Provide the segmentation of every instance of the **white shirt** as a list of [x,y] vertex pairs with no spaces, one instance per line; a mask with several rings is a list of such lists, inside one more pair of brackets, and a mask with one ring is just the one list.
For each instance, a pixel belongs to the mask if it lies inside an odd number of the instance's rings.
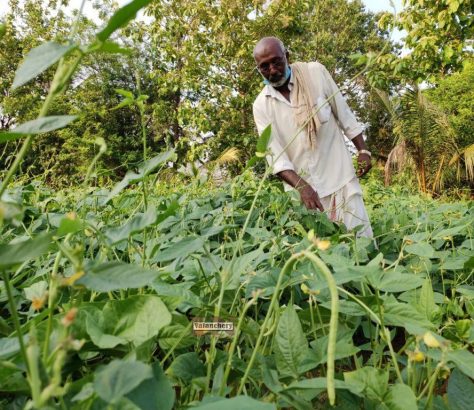
[[[363,127],[355,117],[328,71],[323,65],[317,62],[311,62],[308,67],[311,77],[320,93],[315,103],[317,107],[324,105],[317,114],[321,124],[316,139],[316,145],[312,151],[307,133],[303,130],[290,142],[296,134],[298,130],[293,114],[294,106],[279,92],[270,85],[266,85],[256,99],[253,105],[253,111],[255,122],[260,135],[270,123],[272,126],[269,149],[272,154],[267,156],[267,161],[273,168],[272,172],[276,174],[285,170],[293,170],[310,184],[318,193],[320,197],[325,197],[339,190],[355,177],[355,172],[350,153],[344,142],[343,132],[347,138],[351,139],[363,132]],[[293,101],[293,74],[289,81],[290,101]],[[327,105],[323,102],[336,92]],[[292,189],[286,183],[285,189]],[[284,152],[284,146],[290,144]]]

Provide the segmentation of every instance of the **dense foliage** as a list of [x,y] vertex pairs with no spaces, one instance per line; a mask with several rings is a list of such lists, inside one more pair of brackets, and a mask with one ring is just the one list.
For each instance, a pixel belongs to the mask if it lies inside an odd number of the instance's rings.
[[[148,96],[144,110],[148,144],[155,153],[166,146],[176,146],[180,163],[217,158],[226,148],[239,147],[242,163],[252,155],[256,141],[251,105],[261,88],[261,77],[256,73],[252,53],[255,42],[263,35],[279,35],[289,46],[293,61],[318,59],[335,75],[361,119],[376,129],[384,114],[369,109],[369,102],[360,96],[369,91],[367,83],[359,80],[345,84],[359,70],[351,64],[351,54],[381,50],[389,33],[378,30],[376,16],[366,11],[360,1],[337,0],[328,2],[275,2],[265,8],[263,2],[247,1],[192,2],[175,0],[170,2],[151,2],[145,21],[134,22],[121,32],[120,43],[130,49],[129,55],[94,54],[85,57],[73,81],[74,86],[55,101],[54,111],[81,114],[80,120],[66,130],[56,131],[35,142],[23,166],[31,175],[40,176],[50,184],[71,185],[81,181],[88,163],[95,155],[94,140],[97,135],[104,138],[110,150],[99,161],[101,175],[111,175],[111,168],[120,176],[130,165],[138,162],[142,136],[138,111],[134,107],[112,110],[123,98],[114,90],[123,89]],[[6,18],[7,31],[0,46],[0,68],[2,72],[0,100],[0,129],[5,130],[34,117],[47,93],[51,71],[47,71],[38,79],[13,92],[10,90],[15,70],[25,54],[41,42],[37,39],[65,41],[73,24],[70,16],[57,11],[61,2],[28,0],[21,4],[10,0],[11,12]],[[81,18],[77,34],[81,42],[89,42],[97,28],[95,23]],[[18,146],[10,142],[0,158],[3,167],[10,165]],[[104,20],[110,13],[105,0],[101,9]]]
[[[10,291],[22,330],[29,369],[39,366],[42,376],[23,377],[24,365],[17,336],[13,335],[13,318],[2,321],[1,352],[3,363],[1,391],[11,393],[3,402],[25,403],[30,385],[37,408],[57,398],[68,408],[105,408],[107,404],[132,408],[176,409],[210,396],[245,394],[284,407],[307,409],[325,405],[328,336],[336,330],[335,365],[337,399],[340,406],[379,404],[395,410],[401,401],[409,409],[434,400],[438,408],[468,408],[458,391],[474,387],[468,377],[474,377],[474,355],[468,351],[474,342],[474,297],[472,283],[474,252],[472,203],[436,203],[402,191],[382,189],[374,178],[365,188],[378,247],[329,221],[324,214],[312,214],[273,185],[267,183],[248,219],[257,186],[250,172],[216,190],[196,178],[180,190],[160,182],[148,188],[148,208],[144,208],[142,188],[111,191],[99,189],[56,193],[34,184],[10,192],[10,198],[22,199],[24,206],[15,218],[5,222],[1,242],[17,241],[0,248],[2,269],[10,276]],[[233,319],[237,328],[233,338],[213,339],[191,335],[191,318],[216,315]],[[330,326],[331,296],[322,270],[329,268],[338,290],[338,320]],[[225,405],[237,408],[240,402],[235,399]],[[317,264],[307,257],[307,253],[319,259]],[[3,282],[2,299],[8,301]]]
[[[10,1],[12,12],[0,29],[0,66],[9,73],[2,79],[0,140],[5,171],[0,184],[0,407],[10,409],[240,409],[313,408],[458,409],[470,409],[474,388],[474,209],[472,201],[433,200],[427,193],[441,185],[443,161],[465,167],[464,181],[472,180],[474,162],[469,137],[470,99],[449,100],[460,82],[472,82],[470,65],[456,77],[444,77],[427,92],[414,84],[382,89],[369,89],[378,60],[366,50],[376,50],[382,58],[390,45],[359,1],[295,2],[201,2],[134,0],[115,11],[107,0],[98,8],[106,23],[99,28],[79,15],[72,24],[59,8],[68,1]],[[250,53],[255,36],[265,35],[278,20],[278,33],[293,49],[295,57],[318,57],[345,83],[352,103],[367,95],[372,138],[379,136],[396,141],[405,153],[423,196],[407,186],[383,188],[378,168],[365,180],[364,189],[375,238],[361,238],[319,213],[305,209],[298,198],[283,192],[263,163],[271,133],[269,126],[257,140],[249,115],[251,101],[258,89]],[[215,170],[238,159],[236,145],[250,158],[241,174],[218,184]],[[233,322],[233,334],[192,332],[195,320]],[[132,22],[138,11],[148,6],[149,26]],[[75,186],[60,190],[51,184],[64,184],[71,174]],[[422,10],[411,1],[408,13]],[[185,163],[179,174],[170,164]],[[186,160],[206,163],[200,168]],[[393,162],[394,150],[390,151],[387,163]],[[361,73],[351,62],[364,65]]]

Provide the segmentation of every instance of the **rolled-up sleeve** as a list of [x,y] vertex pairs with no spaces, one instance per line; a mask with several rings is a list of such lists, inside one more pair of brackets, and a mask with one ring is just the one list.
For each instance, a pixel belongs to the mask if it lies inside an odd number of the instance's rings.
[[[286,170],[295,170],[294,166],[288,157],[287,153],[282,149],[284,148],[281,144],[277,132],[272,127],[270,140],[268,147],[271,154],[266,156],[267,162],[272,168],[272,173],[274,175]],[[256,104],[253,104],[253,111],[254,119],[259,136],[271,122],[271,121],[263,109]]]
[[334,96],[329,101],[333,112],[341,127],[345,135],[348,139],[352,139],[363,132],[364,128],[357,120],[354,114],[348,105],[344,97],[340,91],[337,85],[328,71],[325,67],[321,65],[321,69],[324,77],[324,84],[326,97]]

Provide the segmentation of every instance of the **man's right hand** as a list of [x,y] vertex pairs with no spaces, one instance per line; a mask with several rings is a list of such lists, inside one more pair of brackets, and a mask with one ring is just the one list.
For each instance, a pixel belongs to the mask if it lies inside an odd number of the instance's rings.
[[308,184],[307,184],[302,187],[298,189],[302,201],[307,209],[312,209],[316,210],[317,209],[323,213],[324,209],[320,201],[319,196],[315,190]]

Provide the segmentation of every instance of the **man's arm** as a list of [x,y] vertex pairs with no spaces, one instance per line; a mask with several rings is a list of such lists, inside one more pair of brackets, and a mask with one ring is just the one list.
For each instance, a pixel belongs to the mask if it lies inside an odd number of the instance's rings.
[[294,171],[292,170],[285,170],[278,173],[277,174],[280,178],[299,191],[301,199],[305,206],[309,209],[317,209],[321,211],[325,211],[321,203],[318,195],[309,184]]
[[[294,171],[294,167],[287,155],[284,151],[277,137],[272,129],[272,135],[270,139],[268,148],[275,156],[268,155],[267,158],[268,163],[273,169],[272,173],[276,175],[280,178],[299,191],[301,200],[308,209],[318,209],[322,211],[324,210],[318,196],[317,192],[313,190],[311,186]],[[264,111],[259,105],[254,103],[253,108],[254,119],[258,130],[259,136],[266,127],[271,121]],[[276,157],[275,161],[272,159]]]
[[[358,163],[357,176],[361,177],[367,173],[372,167],[371,162],[371,158],[369,154],[365,153],[359,153],[357,160]],[[367,146],[365,142],[361,133],[359,134],[351,140],[355,146],[358,151],[364,150],[367,151]]]

